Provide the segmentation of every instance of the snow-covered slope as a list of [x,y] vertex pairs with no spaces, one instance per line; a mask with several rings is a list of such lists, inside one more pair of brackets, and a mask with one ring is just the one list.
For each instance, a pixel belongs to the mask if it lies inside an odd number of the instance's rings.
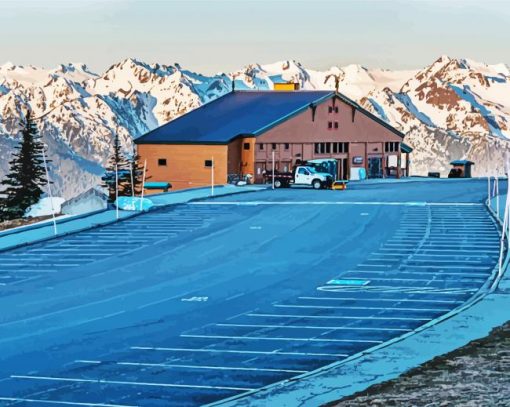
[[251,64],[238,71],[207,76],[184,69],[179,65],[150,64],[134,59],[127,59],[112,66],[102,74],[93,73],[83,64],[66,64],[49,70],[31,66],[18,66],[8,62],[0,67],[0,177],[7,171],[9,155],[19,136],[19,113],[30,107],[37,117],[41,132],[50,152],[57,195],[70,198],[97,184],[109,154],[113,134],[118,133],[127,153],[132,150],[132,139],[230,91],[234,80],[236,89],[270,89],[279,81],[298,81],[302,89],[333,89],[335,85],[334,75],[340,78],[340,91],[408,135],[406,142],[414,147],[412,170],[415,174],[424,174],[430,169],[446,172],[449,160],[455,158],[469,158],[476,162],[475,174],[481,175],[501,169],[502,158],[510,145],[510,69],[506,64],[489,65],[467,59],[453,59],[443,55],[427,67],[418,70],[394,71],[351,65],[319,71],[306,68],[296,61],[282,61],[267,65]]

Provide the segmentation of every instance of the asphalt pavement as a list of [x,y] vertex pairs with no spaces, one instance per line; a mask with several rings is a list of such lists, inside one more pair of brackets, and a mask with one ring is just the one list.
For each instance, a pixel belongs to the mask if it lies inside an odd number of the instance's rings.
[[483,205],[487,189],[484,180],[453,181],[370,185],[354,184],[346,191],[317,191],[301,188],[261,191],[165,207],[124,221],[10,251],[0,253],[0,405],[152,406],[199,405],[244,395],[279,381],[296,377],[403,335],[463,304],[486,285],[497,262],[499,231]]

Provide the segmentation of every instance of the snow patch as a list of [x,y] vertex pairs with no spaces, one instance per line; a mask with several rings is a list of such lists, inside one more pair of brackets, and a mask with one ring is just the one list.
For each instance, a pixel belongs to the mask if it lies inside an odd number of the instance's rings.
[[39,202],[29,207],[25,213],[25,217],[31,217],[48,216],[53,214],[59,214],[61,211],[61,206],[65,201],[65,199],[61,197],[52,197],[54,198],[44,197]]

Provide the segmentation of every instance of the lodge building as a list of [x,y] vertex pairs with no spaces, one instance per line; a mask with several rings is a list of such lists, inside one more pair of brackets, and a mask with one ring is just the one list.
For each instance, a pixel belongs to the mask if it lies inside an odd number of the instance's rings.
[[276,90],[272,91],[233,91],[182,116],[142,136],[135,140],[142,162],[147,159],[147,175],[152,181],[172,183],[174,189],[180,189],[210,185],[212,172],[216,184],[226,184],[229,175],[242,175],[251,174],[255,183],[264,182],[264,172],[272,170],[274,155],[275,171],[289,171],[297,162],[318,159],[337,159],[337,179],[357,179],[362,171],[369,177],[396,177],[407,176],[409,172],[409,155],[412,150],[403,143],[403,134],[343,95],[329,91]]

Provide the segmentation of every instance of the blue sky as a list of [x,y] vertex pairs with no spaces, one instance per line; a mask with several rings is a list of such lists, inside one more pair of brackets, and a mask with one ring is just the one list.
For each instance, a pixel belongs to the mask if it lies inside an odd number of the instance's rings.
[[440,55],[471,58],[489,63],[510,62],[510,1],[412,0],[403,1],[299,0],[184,0],[108,0],[0,0],[0,64],[10,61],[16,64],[30,64],[51,67],[64,62],[83,62],[99,73],[122,58],[133,57],[149,62],[172,63],[178,62],[184,67],[204,73],[233,70],[252,62],[267,63],[294,58],[310,68],[325,69],[333,65],[357,63],[370,67],[397,69],[421,67],[430,63]]

